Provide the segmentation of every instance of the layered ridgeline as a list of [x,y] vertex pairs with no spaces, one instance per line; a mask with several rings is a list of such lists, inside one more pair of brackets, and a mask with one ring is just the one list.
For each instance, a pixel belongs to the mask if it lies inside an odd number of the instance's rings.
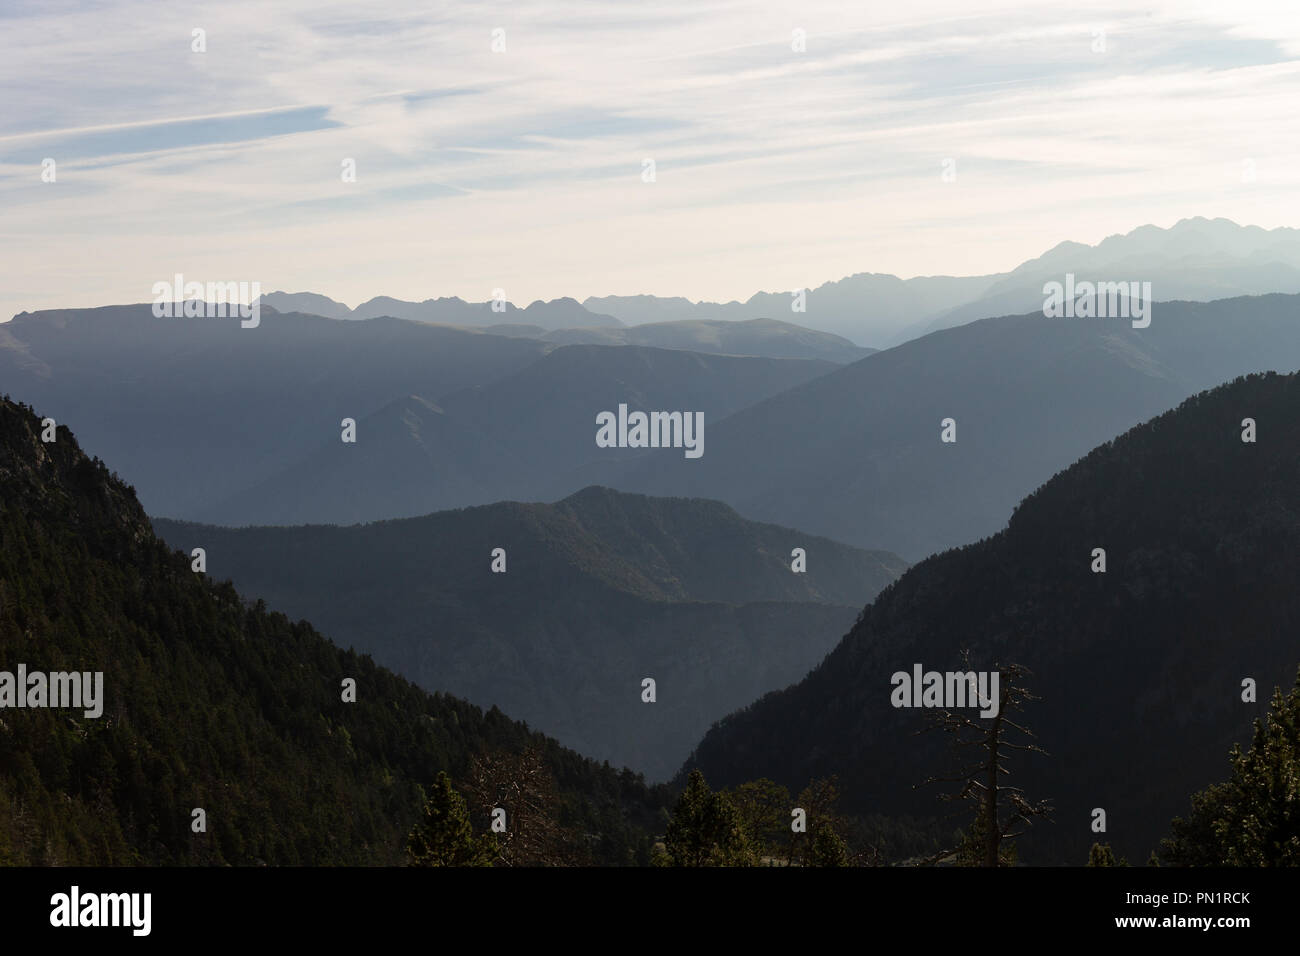
[[890,274],[860,273],[837,280],[825,282],[806,291],[803,312],[792,312],[793,297],[790,292],[757,292],[744,302],[694,302],[682,297],[648,295],[591,297],[582,303],[590,310],[607,312],[628,325],[693,321],[738,323],[760,318],[791,318],[814,330],[836,334],[858,345],[879,348],[895,344],[905,332],[954,308],[978,299],[1003,276],[995,275],[966,277],[932,276],[903,279]]
[[649,323],[630,328],[607,327],[548,330],[531,326],[493,326],[484,331],[502,334],[525,335],[560,344],[634,345],[743,356],[814,359],[844,364],[863,358],[877,350],[857,346],[843,337],[768,318],[757,318],[740,321],[718,320],[689,320]]
[[486,333],[529,338],[561,344],[638,345],[720,354],[781,358],[803,358],[845,363],[864,357],[875,350],[857,346],[841,336],[806,328],[789,321],[756,317],[738,321],[701,319],[655,322],[628,329],[610,316],[591,313],[573,299],[559,299],[549,303],[536,302],[523,311],[511,305],[503,312],[491,312],[490,303],[470,303],[454,298],[412,303],[379,296],[353,309],[325,296],[313,293],[275,292],[261,297],[261,302],[280,312],[300,312],[338,319],[363,319],[387,316],[411,320],[476,328]]
[[[495,704],[585,754],[635,768],[659,780],[671,775],[713,721],[757,696],[804,676],[851,627],[861,606],[905,569],[902,560],[888,553],[862,551],[792,530],[745,521],[718,501],[649,498],[592,487],[555,504],[503,503],[363,526],[227,529],[154,519],[154,529],[175,548],[205,548],[208,572],[294,617],[306,616],[340,642],[353,646],[429,689],[450,692],[486,706]],[[656,702],[642,701],[644,678],[655,680]]]
[[[627,403],[634,409],[702,413],[706,430],[726,415],[837,368],[828,361],[704,355],[680,350],[570,346],[387,318],[348,322],[264,309],[256,328],[242,328],[239,317],[158,318],[147,305],[25,314],[0,327],[0,383],[60,422],[73,422],[86,449],[109,462],[136,487],[149,513],[219,523],[254,524],[336,523],[406,516],[508,498],[549,501],[593,483],[573,474],[585,464],[626,454],[622,449],[597,449],[595,415]],[[343,443],[344,419],[355,421],[355,444]]]
[[[1032,669],[1027,688],[1042,698],[1016,717],[1035,733],[1048,756],[1015,755],[1007,782],[1055,805],[1054,823],[1038,823],[1022,842],[1021,860],[1080,864],[1094,840],[1108,841],[1131,860],[1144,861],[1195,791],[1219,780],[1230,744],[1249,743],[1252,719],[1265,713],[1274,686],[1291,687],[1299,660],[1300,588],[1300,374],[1243,378],[1196,397],[1090,453],[1024,500],[1002,532],[981,542],[922,561],[879,596],[845,640],[805,680],[728,717],[705,737],[686,767],[700,767],[714,786],[767,776],[789,784],[838,773],[846,802],[857,811],[939,816],[952,808],[935,799],[942,789],[913,787],[956,766],[943,734],[916,735],[935,711],[893,706],[894,673],[962,671],[960,652],[969,648],[974,671],[1013,661]],[[1107,813],[1104,837],[1090,829],[1098,807]],[[1247,678],[1257,684],[1257,702],[1243,701]],[[1242,441],[1247,418],[1255,421],[1256,441]],[[1096,549],[1105,549],[1105,571],[1098,573]]]
[[[1206,389],[1250,372],[1300,369],[1300,296],[1271,295],[1203,303],[1155,303],[1147,328],[1134,328],[1129,318],[1045,318],[1042,313],[989,319],[935,333],[865,359],[749,407],[710,427],[704,457],[686,462],[651,452],[635,464],[616,464],[588,476],[591,482],[649,494],[724,499],[746,517],[800,528],[860,546],[887,549],[911,560],[991,534],[1003,525],[1017,501],[1094,446]],[[945,419],[953,419],[952,441],[944,442]]]
[[1146,224],[1126,234],[1113,235],[1094,245],[1066,241],[997,278],[978,299],[952,307],[909,326],[903,339],[991,316],[1022,313],[1038,307],[1043,297],[1043,285],[1072,273],[1080,280],[1100,281],[1139,280],[1150,283],[1155,297],[1162,302],[1179,300],[1206,301],[1236,296],[1300,292],[1300,229],[1283,227],[1267,230],[1257,226],[1241,226],[1229,220],[1198,217],[1181,220],[1168,229]]
[[278,291],[261,296],[262,303],[282,312],[302,312],[337,319],[360,320],[389,317],[424,323],[472,328],[484,328],[503,323],[534,326],[541,329],[620,327],[622,323],[614,317],[589,310],[572,298],[565,297],[549,301],[538,300],[523,308],[506,301],[495,309],[492,301],[469,302],[456,297],[433,298],[418,302],[378,295],[353,309],[326,296],[310,292],[292,293]]
[[[0,399],[0,864],[365,864],[401,862],[406,834],[422,809],[422,791],[441,769],[460,779],[474,756],[540,749],[558,782],[564,820],[588,838],[597,861],[627,861],[648,853],[645,827],[655,826],[659,804],[634,775],[594,764],[495,711],[486,712],[455,698],[428,694],[357,653],[336,648],[308,625],[245,603],[229,584],[214,586],[156,538],[131,489],[83,454],[65,427],[45,443],[41,421],[28,408]],[[193,832],[196,807],[206,812],[206,832]],[[355,680],[355,702],[343,702],[344,679]],[[73,701],[72,672],[83,675],[80,701]]]
[[[579,345],[560,347],[522,369],[489,384],[458,390],[435,400],[424,394],[404,395],[357,421],[355,442],[344,442],[337,421],[318,431],[314,450],[271,478],[198,513],[155,510],[151,513],[228,525],[263,524],[347,523],[416,516],[439,510],[508,499],[553,500],[592,483],[586,473],[601,464],[635,458],[641,449],[597,446],[597,415],[627,406],[630,411],[679,413],[682,427],[670,434],[684,446],[656,450],[695,465],[687,450],[706,456],[713,425],[738,410],[838,367],[823,361],[725,356],[655,348]],[[322,421],[318,412],[303,421]]]
[[[1024,495],[1096,445],[1202,390],[1247,372],[1300,368],[1300,295],[1199,303],[1155,303],[1148,328],[1133,328],[1129,319],[1046,318],[1039,314],[989,319],[933,334],[843,367],[819,361],[724,356],[637,346],[565,346],[383,319],[350,323],[310,316],[264,315],[258,329],[240,329],[238,319],[154,319],[147,308],[22,316],[0,329],[0,379],[57,419],[74,421],[89,446],[135,483],[150,513],[216,524],[346,523],[407,516],[506,499],[552,501],[593,484],[659,496],[724,500],[745,516],[915,558],[995,532]],[[630,411],[700,413],[704,422],[702,455],[688,459],[681,448],[599,447],[596,417],[626,404]],[[356,419],[355,444],[341,441],[344,417]],[[941,441],[947,418],[955,420],[954,443]]]
[[361,419],[405,394],[439,395],[490,382],[526,367],[552,347],[542,343],[389,319],[345,323],[310,315],[277,314],[264,307],[257,328],[242,328],[239,318],[158,318],[148,304],[22,314],[0,327],[0,384],[60,423],[73,423],[86,451],[107,461],[135,486],[149,513],[186,515],[273,475],[315,450],[328,434],[337,438],[343,417]]
[[[1158,301],[1202,301],[1244,295],[1300,292],[1300,230],[1285,228],[1269,229],[1198,217],[1181,220],[1167,229],[1148,224],[1092,245],[1067,241],[1005,273],[966,277],[934,275],[905,279],[885,274],[862,273],[810,288],[795,321],[812,329],[835,333],[861,345],[888,348],[931,332],[983,318],[1027,312],[1041,304],[1043,283],[1062,280],[1067,271],[1090,281],[1144,280],[1151,282]],[[792,296],[787,292],[759,292],[744,302],[693,302],[684,298],[647,295],[594,297],[583,301],[587,309],[612,315],[626,324],[695,320],[742,321],[757,318],[791,318]]]

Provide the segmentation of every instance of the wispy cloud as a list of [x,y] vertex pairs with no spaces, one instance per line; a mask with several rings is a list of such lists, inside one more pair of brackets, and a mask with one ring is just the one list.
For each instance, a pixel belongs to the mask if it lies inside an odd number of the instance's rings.
[[[109,0],[94,4],[6,4],[0,39],[0,209],[0,305],[18,309],[147,299],[152,282],[177,272],[324,292],[353,303],[373,295],[486,297],[499,286],[514,300],[643,291],[725,299],[813,284],[857,271],[972,273],[1005,269],[1066,238],[1092,242],[1140,224],[1205,214],[1272,226],[1300,222],[1300,129],[1293,104],[1300,63],[1300,16],[1286,3],[1235,1],[1091,6],[1045,0],[983,5],[978,16],[960,0],[923,0],[892,12],[829,2],[600,3],[586,2],[348,4],[316,0],[167,5]],[[42,159],[57,162],[57,182],[41,182]],[[191,52],[193,29],[205,30],[207,52]],[[642,182],[642,160],[655,160],[656,182]],[[343,160],[356,160],[356,182],[341,180]],[[941,181],[943,160],[956,161],[956,182]],[[492,52],[493,29],[504,29],[506,52]],[[791,49],[794,30],[806,32],[806,50]]]

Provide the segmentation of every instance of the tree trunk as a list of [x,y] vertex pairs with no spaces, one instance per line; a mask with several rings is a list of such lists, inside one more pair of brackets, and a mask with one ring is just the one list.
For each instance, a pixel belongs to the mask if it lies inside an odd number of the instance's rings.
[[1001,834],[998,816],[998,750],[1001,716],[1000,712],[989,731],[987,776],[985,800],[986,824],[986,851],[985,866],[998,868],[1000,862],[999,858]]

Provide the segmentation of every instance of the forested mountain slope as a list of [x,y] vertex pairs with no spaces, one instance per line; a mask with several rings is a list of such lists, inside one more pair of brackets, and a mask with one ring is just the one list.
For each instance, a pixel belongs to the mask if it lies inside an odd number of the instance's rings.
[[[0,864],[378,864],[400,862],[407,832],[420,811],[423,791],[440,769],[462,776],[473,756],[540,749],[557,781],[565,820],[591,838],[592,854],[601,862],[625,862],[648,853],[644,828],[656,826],[658,801],[633,774],[597,765],[492,710],[487,713],[454,697],[430,695],[359,654],[338,649],[308,625],[244,602],[230,584],[214,585],[156,538],[132,490],[83,453],[64,426],[47,444],[39,417],[5,398],[0,401],[0,672],[102,672],[101,716],[86,717],[86,708],[0,708]],[[206,833],[191,830],[195,808],[206,813]],[[343,680],[355,680],[355,703],[343,702]]]

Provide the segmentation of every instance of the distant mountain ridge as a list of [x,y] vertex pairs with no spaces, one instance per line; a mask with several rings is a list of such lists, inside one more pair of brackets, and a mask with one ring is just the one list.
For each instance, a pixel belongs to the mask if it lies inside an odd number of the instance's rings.
[[482,312],[487,303],[467,303],[455,298],[411,303],[379,296],[353,309],[320,294],[274,292],[260,297],[264,304],[281,312],[301,312],[341,320],[359,320],[388,316],[435,324],[478,329],[486,333],[563,344],[637,345],[744,356],[817,359],[844,364],[868,355],[877,350],[858,346],[843,337],[766,317],[742,320],[702,319],[648,323],[630,329],[607,316],[591,313],[572,299],[559,299],[549,303],[536,302],[522,310],[510,305],[505,313]]
[[629,328],[600,328],[540,330],[537,337],[545,341],[564,344],[638,345],[650,347],[683,349],[702,353],[775,358],[802,358],[846,364],[874,353],[875,349],[859,347],[843,337],[772,319],[755,318],[735,321],[704,319],[642,324]]
[[[637,460],[606,463],[582,476],[589,481],[652,495],[702,497],[724,499],[746,517],[802,528],[862,546],[885,548],[911,560],[995,533],[1021,497],[1095,445],[1213,385],[1250,372],[1300,369],[1300,296],[1270,295],[1208,302],[1156,303],[1149,328],[1136,329],[1125,319],[1048,319],[1039,313],[987,319],[940,331],[876,354],[743,409],[711,427],[707,453],[688,468],[666,457],[643,455]],[[955,422],[954,442],[942,441],[944,420]]]
[[1042,306],[1044,282],[1062,281],[1068,272],[1088,281],[1149,281],[1155,301],[1206,301],[1248,295],[1300,293],[1300,230],[1284,227],[1268,230],[1255,226],[1239,226],[1227,219],[1184,219],[1165,230],[1148,224],[1123,235],[1114,235],[1093,246],[1063,241],[1040,257],[1025,262],[993,284],[980,299],[947,310],[912,327],[908,334],[921,334],[991,316],[1022,313]]
[[522,309],[507,300],[499,311],[493,308],[493,302],[468,302],[455,296],[414,302],[378,295],[353,309],[326,296],[308,292],[292,293],[278,291],[261,295],[262,302],[282,312],[305,312],[341,320],[389,317],[433,324],[478,328],[499,324],[532,325],[547,329],[599,327],[621,327],[622,323],[611,316],[590,311],[574,299],[565,297],[546,302],[539,300]]
[[[1166,230],[1149,224],[1091,245],[1067,241],[1005,273],[966,277],[930,276],[901,279],[893,275],[861,273],[807,290],[804,312],[795,314],[800,324],[840,335],[861,345],[888,348],[932,332],[984,318],[1025,313],[1042,305],[1044,281],[1062,281],[1067,271],[1095,281],[1150,280],[1156,301],[1203,301],[1247,295],[1300,292],[1300,230],[1284,227],[1270,230],[1197,217],[1180,220]],[[792,296],[788,293],[757,293],[744,303],[692,302],[681,297],[633,296],[588,297],[584,306],[614,315],[628,325],[657,321],[699,319],[740,321],[761,317],[791,317]]]
[[553,500],[591,483],[584,474],[597,463],[635,458],[638,450],[596,447],[596,414],[624,405],[644,411],[686,411],[703,414],[705,451],[714,424],[740,409],[839,367],[822,361],[725,356],[637,346],[572,345],[554,348],[533,363],[494,382],[442,394],[414,393],[398,398],[357,422],[357,442],[343,444],[336,429],[323,432],[311,451],[271,477],[205,507],[176,515],[225,525],[262,524],[347,523],[422,515],[430,512],[506,499]]
[[[1043,282],[1061,280],[1067,271],[1093,281],[1151,281],[1156,301],[1203,301],[1247,295],[1300,293],[1300,230],[1287,227],[1268,229],[1220,218],[1188,217],[1165,229],[1151,224],[1105,238],[1094,246],[1067,240],[1005,272],[974,276],[930,275],[903,279],[895,275],[863,272],[807,288],[796,312],[793,291],[758,291],[743,302],[692,301],[684,297],[645,294],[589,296],[581,302],[569,297],[534,302],[523,309],[507,301],[502,312],[493,312],[491,302],[469,302],[453,296],[415,302],[379,295],[353,308],[320,293],[275,291],[261,296],[262,302],[283,312],[303,312],[340,320],[384,317],[478,329],[498,328],[498,334],[545,338],[548,333],[683,323],[737,323],[763,319],[783,322],[846,340],[852,347],[886,349],[937,330],[980,319],[1027,312],[1041,304]],[[695,344],[684,344],[698,329],[672,333],[676,343],[630,338],[621,341],[711,351],[700,337]],[[613,344],[614,339],[590,334],[561,336],[554,341]],[[844,361],[831,356],[798,353],[802,356]]]
[[362,418],[405,394],[440,395],[489,382],[521,370],[554,347],[544,343],[391,319],[355,323],[265,309],[258,328],[242,329],[238,318],[156,319],[149,304],[22,314],[0,330],[0,383],[15,396],[37,405],[60,422],[75,422],[83,445],[127,475],[151,513],[187,514],[274,475],[316,448],[327,437],[337,437],[343,417]]
[[691,302],[681,297],[660,298],[652,295],[589,297],[582,303],[589,309],[606,311],[630,325],[676,321],[746,321],[761,318],[797,320],[802,325],[843,337],[862,347],[887,347],[922,315],[932,315],[980,297],[1000,276],[951,277],[947,276],[921,277],[905,280],[889,274],[860,273],[839,280],[826,282],[805,292],[804,312],[793,312],[794,296],[790,293],[757,292],[744,303]]
[[[478,327],[496,324],[537,326],[547,332],[576,328],[669,325],[673,323],[740,323],[761,319],[783,321],[843,338],[853,345],[879,349],[892,347],[931,332],[985,318],[1024,313],[1042,305],[1044,281],[1061,281],[1068,271],[1093,281],[1149,280],[1157,301],[1203,301],[1247,295],[1300,293],[1300,229],[1240,226],[1230,220],[1191,217],[1164,228],[1149,224],[1106,238],[1094,246],[1067,240],[1006,272],[975,276],[930,275],[904,279],[888,274],[863,272],[808,288],[797,313],[792,291],[756,293],[743,302],[692,301],[681,296],[633,295],[589,296],[580,303],[568,298],[508,311],[509,318],[484,319],[487,303],[465,303],[456,298],[409,303],[380,296],[354,309],[313,293],[272,293],[263,300],[287,310],[313,311],[339,319],[384,315]],[[556,339],[562,341],[607,341],[589,335]],[[625,339],[643,344],[665,344],[657,341]]]
[[[603,329],[543,331],[546,341],[518,334],[542,325],[507,326],[502,334],[388,318],[349,322],[267,309],[260,329],[243,330],[236,321],[153,319],[145,306],[23,314],[0,330],[0,377],[19,396],[39,402],[57,418],[75,421],[88,448],[115,461],[136,486],[151,513],[219,523],[351,522],[420,514],[503,499],[554,500],[593,483],[654,495],[724,499],[748,516],[893,551],[911,559],[991,533],[1021,496],[1089,447],[1211,385],[1243,373],[1300,366],[1294,298],[1227,299],[1206,303],[1160,301],[1158,280],[1153,327],[1043,319],[1036,277],[1096,265],[1141,282],[1140,261],[1193,264],[1183,273],[1218,282],[1206,262],[1217,254],[1281,263],[1291,253],[1297,230],[1243,229],[1225,221],[1187,220],[1170,229],[1144,228],[1090,247],[1066,243],[1017,271],[1036,305],[1026,314],[968,322],[844,364],[857,351],[839,339],[773,320],[683,322]],[[627,402],[630,408],[702,411],[707,425],[702,460],[595,446],[594,415]],[[957,420],[958,442],[942,446],[936,439],[941,420]],[[671,345],[556,345],[568,337]],[[337,441],[345,417],[359,425],[355,446]],[[731,351],[821,355],[821,359],[723,355]],[[1285,265],[1259,267],[1280,283]]]
[[[294,617],[304,616],[428,689],[451,692],[487,707],[495,704],[587,755],[631,766],[661,780],[671,774],[712,721],[743,702],[806,674],[854,622],[858,608],[907,566],[894,554],[862,551],[793,530],[746,521],[719,501],[649,498],[592,487],[551,505],[508,502],[366,525],[230,529],[154,519],[154,527],[173,547],[205,547],[210,571]],[[642,703],[641,680],[657,682],[658,702]],[[804,549],[804,572],[793,571],[795,548]]]

